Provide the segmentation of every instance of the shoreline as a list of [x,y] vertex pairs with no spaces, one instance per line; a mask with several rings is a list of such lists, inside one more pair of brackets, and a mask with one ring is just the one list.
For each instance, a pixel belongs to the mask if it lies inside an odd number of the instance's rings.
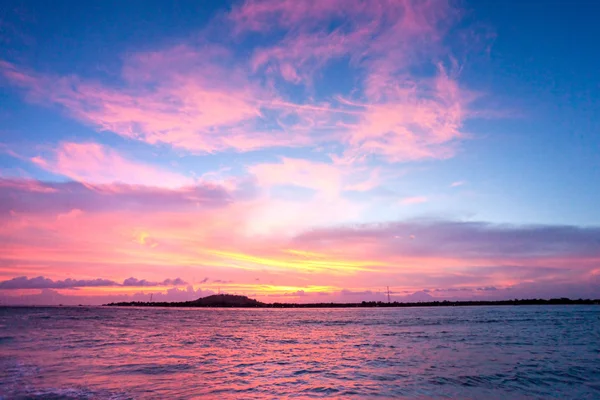
[[547,300],[537,299],[522,299],[495,301],[444,301],[422,302],[372,302],[350,303],[265,303],[243,304],[239,303],[205,304],[200,304],[196,301],[182,302],[123,302],[104,304],[103,307],[131,307],[196,308],[279,308],[400,308],[423,307],[454,307],[477,306],[513,306],[536,305],[600,305],[600,299],[579,299],[575,300],[564,298]]

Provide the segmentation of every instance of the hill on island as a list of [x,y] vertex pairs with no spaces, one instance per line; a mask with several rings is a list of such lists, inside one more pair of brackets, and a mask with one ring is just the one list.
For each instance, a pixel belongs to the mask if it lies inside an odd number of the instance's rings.
[[143,306],[166,307],[238,307],[242,308],[251,307],[263,307],[267,305],[254,299],[247,298],[247,296],[226,294],[216,294],[190,301],[182,302],[121,302],[108,304],[108,306]]
[[264,304],[254,299],[251,299],[246,296],[239,295],[223,294],[218,294],[205,297],[189,302],[196,306],[217,307],[254,307],[261,306]]

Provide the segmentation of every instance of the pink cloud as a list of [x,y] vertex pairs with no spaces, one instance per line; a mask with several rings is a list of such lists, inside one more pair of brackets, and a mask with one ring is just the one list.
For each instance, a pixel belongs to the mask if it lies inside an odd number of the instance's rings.
[[183,212],[200,209],[212,209],[226,206],[231,203],[235,188],[226,188],[214,183],[199,183],[195,185],[175,188],[119,184],[115,183],[107,184],[95,184],[75,182],[48,183],[31,180],[15,179],[0,179],[0,213],[12,213],[16,215],[34,213],[57,215],[61,219],[69,220],[77,218],[79,214],[89,212],[101,212],[136,211],[149,213],[162,208],[173,209]]
[[258,178],[258,183],[264,186],[287,185],[295,185],[316,190],[322,194],[329,196],[334,196],[338,195],[342,187],[343,181],[342,171],[331,164],[300,159],[296,159],[283,157],[280,163],[264,163],[252,166],[248,168],[249,172]]
[[311,83],[315,72],[324,67],[329,60],[347,55],[356,50],[356,45],[358,41],[366,39],[368,35],[368,31],[359,31],[350,35],[334,32],[327,34],[323,33],[307,34],[285,38],[281,44],[272,47],[255,50],[251,63],[253,70],[259,70],[264,67],[269,67],[268,72],[278,72],[285,80],[295,83]]
[[[0,215],[0,266],[4,280],[24,275],[25,271],[54,280],[103,278],[119,283],[131,276],[146,276],[149,282],[161,282],[164,276],[179,276],[187,282],[196,282],[195,277],[216,276],[255,293],[269,293],[270,288],[256,286],[256,278],[278,285],[277,293],[293,293],[303,289],[297,282],[327,285],[323,292],[335,292],[344,287],[354,290],[372,290],[383,282],[412,292],[425,288],[465,287],[472,289],[493,286],[501,289],[528,282],[542,283],[549,281],[576,284],[597,278],[600,259],[597,244],[599,233],[595,228],[560,227],[516,227],[453,221],[411,221],[385,224],[345,225],[348,215],[336,221],[335,212],[349,213],[339,201],[290,205],[279,202],[236,201],[223,203],[218,207],[206,206],[196,207],[192,199],[187,207],[173,206],[172,201],[156,200],[152,210],[132,205],[125,207],[118,199],[127,188],[101,194],[103,207],[85,207],[76,186],[52,185],[55,192],[39,191],[40,185],[0,185],[0,202],[17,197],[21,200],[5,207]],[[63,208],[49,207],[48,196],[63,192],[72,194],[61,202]],[[264,230],[257,235],[258,228],[277,222],[277,218],[285,221],[280,230]],[[315,228],[320,218],[331,222],[329,228]],[[148,189],[146,202],[151,200],[153,191]],[[294,226],[302,227],[303,232],[295,233]],[[13,214],[5,211],[15,207]]]
[[321,28],[324,22],[337,19],[342,19],[348,24],[365,24],[369,22],[394,26],[401,25],[405,30],[415,32],[434,31],[436,21],[442,16],[447,16],[449,9],[447,1],[396,0],[398,1],[380,0],[308,0],[300,2],[292,0],[249,0],[233,8],[228,17],[233,23],[234,27],[239,34],[247,31],[264,32],[270,32],[283,28],[294,30],[312,30]]
[[122,183],[155,186],[178,187],[191,185],[193,180],[182,175],[162,170],[149,164],[134,162],[126,159],[116,151],[96,143],[76,143],[66,142],[60,144],[49,159],[38,156],[30,159],[37,165],[53,173],[60,174],[81,182],[96,184],[111,183]]
[[76,305],[83,304],[100,305],[115,302],[141,301],[145,302],[149,301],[151,297],[156,302],[188,301],[214,294],[214,290],[195,289],[190,284],[186,289],[176,287],[162,291],[157,288],[147,288],[143,291],[139,291],[129,294],[123,294],[116,292],[95,293],[91,294],[87,291],[77,290],[76,292],[64,293],[55,289],[43,289],[38,294],[29,293],[25,294],[21,293],[15,296],[10,293],[0,294],[0,300],[4,304],[33,305]]
[[[345,158],[358,160],[370,155],[380,156],[391,162],[411,161],[426,158],[447,158],[454,154],[456,141],[464,137],[460,130],[466,115],[469,96],[440,66],[438,77],[416,77],[408,70],[431,61],[444,51],[438,43],[447,27],[455,20],[455,12],[446,2],[408,1],[393,2],[380,1],[366,2],[359,1],[343,2],[334,1],[297,3],[287,1],[249,2],[235,9],[231,16],[241,30],[270,30],[274,26],[265,21],[274,21],[289,29],[280,44],[256,50],[252,63],[254,70],[267,65],[269,71],[278,71],[284,79],[296,83],[303,81],[310,84],[315,73],[326,65],[330,59],[350,56],[350,64],[365,72],[362,100],[357,101],[341,98],[342,104],[354,106],[354,113],[338,124],[339,140],[347,145]],[[345,20],[344,29],[324,30],[324,21],[331,22],[341,17]]]
[[392,162],[410,161],[428,158],[448,158],[454,154],[456,141],[464,137],[460,129],[466,113],[466,103],[456,85],[450,78],[442,74],[432,81],[398,83],[385,88],[385,93],[380,93],[386,100],[363,104],[364,112],[355,124],[349,124],[346,137],[350,144],[346,157],[354,157],[371,154],[380,155]]
[[64,280],[53,280],[40,276],[33,278],[28,278],[25,276],[21,276],[5,281],[0,281],[0,290],[38,289],[68,289],[90,287],[107,287],[124,286],[133,287],[166,286],[182,286],[188,284],[180,278],[170,279],[166,279],[160,282],[154,282],[143,279],[139,279],[132,277],[126,279],[121,283],[101,278],[80,280],[68,278]]
[[234,7],[228,17],[234,24],[235,29],[239,33],[246,31],[270,31],[276,28],[287,27],[285,28],[294,27],[302,23],[317,24],[321,22],[325,19],[329,19],[332,14],[339,15],[343,15],[345,10],[359,7],[361,2],[352,0],[347,1],[333,0],[322,1],[312,0],[300,2],[291,0],[251,1],[244,1],[240,6]]
[[[77,276],[77,281],[90,283],[102,273],[110,282],[122,282],[131,275],[148,277],[147,282],[161,283],[165,276],[181,276],[186,282],[198,282],[193,276],[217,276],[208,282],[273,297],[378,298],[372,289],[384,282],[400,287],[405,294],[425,289],[432,292],[488,292],[520,285],[557,280],[567,285],[597,279],[599,270],[598,231],[574,227],[505,227],[479,223],[440,221],[355,225],[368,205],[356,199],[383,184],[398,168],[390,163],[453,157],[465,135],[463,128],[473,95],[459,84],[457,62],[439,63],[453,58],[443,39],[458,14],[445,0],[266,0],[235,3],[223,29],[237,35],[226,45],[199,45],[203,39],[169,47],[124,55],[121,69],[108,81],[80,76],[44,74],[0,60],[0,77],[22,92],[28,101],[57,108],[100,131],[109,131],[127,139],[199,153],[253,150],[278,147],[308,147],[320,156],[317,161],[295,155],[243,166],[248,174],[242,177],[219,171],[194,179],[135,159],[96,143],[62,143],[55,149],[27,159],[40,167],[76,181],[55,183],[18,179],[0,179],[0,275],[7,280],[17,276],[44,276],[41,286]],[[352,84],[335,92],[317,94],[315,84],[336,61],[346,64],[341,72]],[[269,39],[254,48],[232,48],[248,33]],[[188,298],[206,292],[193,287],[185,291],[170,291],[165,298]],[[425,203],[426,196],[401,198],[401,205]],[[290,186],[292,194],[274,195]],[[312,288],[307,282],[322,284]]]
[[[279,96],[250,81],[242,68],[224,68],[211,57],[217,57],[222,64],[227,52],[194,50],[186,46],[177,46],[163,51],[135,54],[127,58],[122,70],[123,86],[111,86],[73,76],[60,77],[41,75],[30,71],[22,70],[7,62],[0,62],[0,73],[12,84],[26,91],[27,99],[37,103],[58,105],[65,109],[71,116],[90,124],[100,130],[113,132],[126,138],[138,140],[155,145],[165,144],[194,152],[215,152],[229,150],[248,151],[267,147],[307,145],[311,142],[302,127],[308,123],[314,128],[314,116],[325,111],[305,110],[294,104],[280,101]],[[284,116],[289,115],[300,118],[297,123],[288,124],[276,122],[275,128],[263,129],[264,110]]]
[[[347,55],[351,56],[353,63],[367,66],[371,69],[376,66],[380,73],[384,64],[389,72],[412,63],[417,49],[425,43],[430,47],[442,34],[440,22],[451,21],[452,10],[445,1],[389,1],[335,0],[298,2],[283,0],[272,0],[257,2],[246,2],[232,10],[230,17],[238,31],[272,31],[278,26],[288,30],[280,44],[271,47],[259,49],[255,52],[252,63],[254,69],[269,63],[279,64],[282,75],[286,75],[291,65],[296,69],[312,73],[316,70],[323,67],[328,60]],[[328,29],[327,24],[338,24],[342,18],[344,22],[339,28]],[[292,74],[295,81],[297,74]]]
[[[390,162],[399,162],[430,158],[447,158],[454,154],[456,141],[465,137],[460,130],[467,115],[468,95],[441,66],[437,77],[420,77],[410,72],[447,55],[440,42],[447,28],[455,19],[456,11],[445,2],[423,1],[383,1],[339,0],[298,2],[285,0],[250,1],[234,7],[228,17],[236,32],[276,30],[274,45],[255,48],[248,65],[234,59],[233,51],[215,45],[205,46],[178,45],[161,50],[128,54],[123,64],[120,85],[109,85],[72,76],[58,77],[40,75],[2,61],[0,70],[10,83],[25,90],[30,101],[58,104],[73,116],[100,129],[155,145],[164,144],[196,152],[244,151],[283,146],[314,146],[324,143],[339,142],[344,146],[346,159],[363,160],[372,155]],[[345,56],[356,77],[357,85],[342,93],[332,93],[318,101],[309,96],[303,101],[290,101],[290,93],[272,81],[273,74],[304,87],[309,94],[313,77],[333,59]]]
[[400,202],[401,204],[406,205],[419,204],[424,203],[428,201],[428,198],[423,196],[416,196],[414,197],[409,197],[403,198]]
[[[367,191],[380,185],[379,169],[349,164],[283,157],[277,162],[255,164],[246,169],[255,178],[257,186],[263,189],[264,195],[252,210],[250,218],[254,227],[259,227],[258,232],[271,232],[276,231],[287,236],[313,226],[320,226],[357,219],[365,209],[367,203],[347,198],[348,192]],[[307,198],[305,193],[297,199],[293,198],[279,199],[269,195],[271,190],[289,186],[311,190]]]
[[[14,65],[4,62],[0,66],[0,72],[13,84],[26,90],[29,99],[36,102],[57,104],[63,107],[74,117],[91,124],[101,130],[111,131],[127,138],[141,140],[151,144],[165,144],[193,151],[210,152],[232,149],[245,150],[293,143],[300,140],[285,134],[260,132],[252,123],[262,116],[261,106],[271,98],[262,89],[248,81],[240,71],[220,67],[211,60],[209,54],[183,46],[150,54],[139,54],[129,59],[123,69],[124,87],[113,87],[75,77],[52,77],[19,70]],[[184,66],[177,63],[165,62],[169,59],[180,59]]]
[[380,184],[380,169],[376,167],[366,167],[345,163],[339,163],[335,157],[328,162],[286,157],[281,157],[280,162],[270,163],[261,163],[248,167],[248,171],[257,179],[257,183],[265,188],[280,185],[292,185],[315,190],[316,194],[331,198],[335,198],[345,191],[368,191]]

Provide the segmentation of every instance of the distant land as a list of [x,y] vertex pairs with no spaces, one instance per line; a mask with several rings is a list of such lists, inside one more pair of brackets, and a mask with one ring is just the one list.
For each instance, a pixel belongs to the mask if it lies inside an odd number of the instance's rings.
[[567,298],[559,298],[547,300],[541,299],[521,299],[494,301],[446,301],[404,302],[388,302],[374,301],[355,303],[309,303],[305,304],[293,303],[264,303],[241,295],[217,294],[191,301],[181,302],[120,302],[107,304],[104,306],[155,307],[178,307],[185,308],[204,307],[227,308],[334,308],[387,307],[428,307],[461,306],[501,306],[538,305],[600,305],[600,299],[580,299],[574,300]]

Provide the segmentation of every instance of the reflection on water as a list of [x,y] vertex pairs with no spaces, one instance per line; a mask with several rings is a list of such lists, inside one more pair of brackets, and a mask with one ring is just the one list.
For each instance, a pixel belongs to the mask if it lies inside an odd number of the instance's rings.
[[209,398],[278,398],[292,396],[304,397],[367,398],[375,397],[504,399],[511,398],[542,399],[555,398],[600,399],[600,306],[529,306],[386,309],[261,309],[255,310],[112,308],[0,308],[0,396],[7,398],[189,398],[205,396]]

